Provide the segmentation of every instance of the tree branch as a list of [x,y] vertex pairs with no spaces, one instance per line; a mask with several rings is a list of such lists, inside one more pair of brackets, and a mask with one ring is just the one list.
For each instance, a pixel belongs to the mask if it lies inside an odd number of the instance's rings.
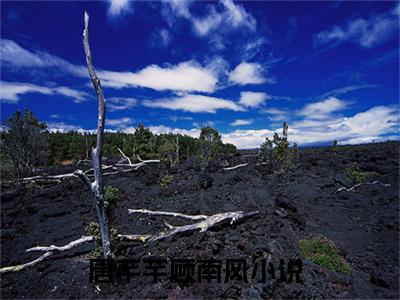
[[33,266],[49,257],[55,253],[53,252],[61,252],[72,249],[72,248],[93,240],[94,240],[94,236],[82,236],[80,239],[73,241],[66,245],[60,247],[53,245],[46,247],[39,246],[27,249],[26,252],[39,251],[44,251],[44,254],[38,258],[30,262],[23,264],[12,266],[0,268],[0,273],[17,272],[26,268]]
[[180,217],[193,220],[203,220],[208,218],[208,216],[206,215],[189,215],[178,213],[173,212],[153,211],[145,209],[128,209],[128,214],[140,213],[144,214],[155,215],[162,215],[167,216]]
[[201,232],[205,232],[210,228],[227,220],[231,220],[230,225],[237,221],[244,218],[252,216],[259,213],[258,211],[255,211],[248,213],[241,211],[215,214],[211,216],[201,215],[187,215],[178,213],[158,211],[152,211],[144,209],[132,210],[128,210],[130,214],[135,213],[141,213],[153,215],[164,215],[168,216],[181,217],[189,219],[199,219],[203,220],[194,224],[179,226],[173,226],[167,223],[165,224],[168,229],[165,231],[157,234],[151,235],[119,235],[119,237],[124,238],[131,240],[136,240],[144,242],[151,242],[167,238],[179,233],[188,232],[198,230]]
[[356,188],[362,185],[372,185],[376,184],[381,185],[386,187],[391,185],[389,184],[381,183],[378,181],[372,181],[374,182],[359,183],[349,188],[344,187],[340,187],[337,191],[337,193],[338,193],[344,190],[348,192],[354,191],[352,192],[354,192]]
[[131,164],[132,166],[132,163],[129,157],[126,156],[120,148],[117,148],[118,150],[128,162],[130,166]]
[[231,170],[246,166],[249,164],[247,163],[243,163],[245,164],[240,164],[233,167],[228,167],[222,169],[224,170]]

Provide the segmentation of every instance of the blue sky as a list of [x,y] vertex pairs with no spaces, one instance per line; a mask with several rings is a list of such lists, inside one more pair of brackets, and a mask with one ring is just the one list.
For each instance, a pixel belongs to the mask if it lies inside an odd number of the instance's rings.
[[289,140],[300,145],[330,144],[335,139],[343,144],[398,139],[399,135],[399,21],[400,6],[398,2],[235,2],[228,0],[209,2],[180,1],[144,2],[116,0],[83,2],[1,2],[1,89],[0,94],[2,123],[17,109],[29,108],[42,120],[47,122],[50,130],[94,130],[97,120],[97,102],[87,74],[82,43],[83,14],[86,9],[91,17],[91,42],[94,64],[103,86],[107,101],[106,129],[132,132],[138,123],[142,123],[156,133],[172,131],[198,136],[201,126],[210,125],[222,132],[223,141],[232,143],[241,148],[257,147],[286,121],[289,125]]

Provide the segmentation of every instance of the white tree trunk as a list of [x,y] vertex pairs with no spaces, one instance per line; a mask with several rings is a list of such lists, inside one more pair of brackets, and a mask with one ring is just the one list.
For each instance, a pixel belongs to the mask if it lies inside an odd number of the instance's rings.
[[89,16],[85,10],[84,18],[85,26],[83,33],[83,42],[89,75],[96,93],[98,100],[98,117],[97,136],[96,147],[92,151],[93,168],[95,181],[91,182],[84,172],[76,172],[76,173],[92,191],[96,201],[96,205],[102,241],[103,255],[106,258],[112,257],[110,246],[109,227],[107,218],[104,207],[104,194],[102,176],[102,157],[104,133],[105,117],[105,109],[106,103],[100,81],[97,76],[92,63],[92,59],[89,41]]

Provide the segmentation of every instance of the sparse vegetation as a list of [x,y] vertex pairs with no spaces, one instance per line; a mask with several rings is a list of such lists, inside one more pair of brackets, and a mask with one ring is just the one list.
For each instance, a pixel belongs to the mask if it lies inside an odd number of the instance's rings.
[[119,197],[120,192],[119,189],[112,186],[107,186],[105,189],[104,193],[104,197],[105,205],[107,206],[111,205],[115,205]]
[[264,161],[269,162],[276,162],[282,167],[286,167],[289,163],[289,145],[287,137],[288,130],[288,126],[285,121],[282,126],[283,126],[282,136],[275,132],[272,141],[267,137],[265,142],[261,146],[261,156]]
[[[195,138],[191,136],[171,133],[158,135],[153,134],[149,129],[139,124],[134,133],[114,132],[104,132],[104,157],[109,158],[120,157],[119,147],[129,158],[153,159],[159,158],[168,164],[174,166],[179,162],[190,156],[199,156],[204,159],[208,159],[221,153],[230,154],[234,154],[237,150],[235,146],[231,144],[223,144],[218,131],[210,127],[204,130],[201,138]],[[96,138],[95,134],[89,133],[82,133],[74,131],[64,132],[47,132],[45,129],[47,125],[43,122],[37,121],[43,129],[40,133],[41,137],[34,141],[40,145],[40,150],[34,154],[36,158],[31,160],[33,166],[38,165],[59,165],[67,161],[76,162],[82,159],[90,159],[90,152],[96,143]],[[1,134],[1,155],[0,157],[3,175],[9,177],[8,174],[15,176],[14,165],[8,154],[6,141],[8,134],[4,130]],[[16,148],[11,145],[11,149]]]
[[318,236],[310,239],[304,239],[299,241],[300,249],[301,253],[304,258],[309,260],[316,264],[329,269],[335,272],[338,272],[346,274],[351,274],[351,268],[349,264],[340,254],[339,250],[334,243],[330,240],[323,236]]
[[217,130],[211,127],[207,126],[208,127],[204,127],[201,129],[200,138],[199,136],[201,151],[201,157],[204,159],[209,159],[214,156],[221,152],[222,148],[222,144],[221,137]]
[[167,134],[165,134],[160,136],[160,144],[158,149],[160,158],[163,161],[167,164],[171,166],[175,166],[179,161],[179,152],[180,148],[179,143],[179,135]]
[[43,165],[45,154],[44,152],[45,144],[44,134],[46,130],[46,124],[38,120],[31,111],[27,110],[23,112],[17,111],[9,118],[7,125],[7,131],[1,134],[1,139],[2,151],[11,161],[13,166],[11,176],[20,180],[36,166]]
[[335,151],[335,154],[338,150],[338,144],[337,140],[334,140],[332,143],[332,149],[334,153]]
[[99,258],[102,257],[103,254],[102,245],[100,233],[100,228],[98,223],[94,222],[90,222],[85,229],[86,234],[89,235],[94,236],[95,238],[95,246],[92,252],[91,253],[95,258]]
[[366,178],[366,176],[359,168],[356,164],[351,165],[353,166],[344,169],[343,172],[355,183],[359,183],[363,182]]
[[172,175],[164,175],[160,180],[160,184],[163,188],[167,188],[172,182],[174,180],[174,176]]
[[[94,222],[90,222],[85,228],[85,232],[87,235],[94,236],[95,240],[95,246],[93,250],[91,251],[91,255],[96,258],[102,258],[103,254],[101,237],[100,232],[100,227],[98,223]],[[110,236],[111,244],[113,248],[118,247],[119,243],[118,234],[117,230],[113,229],[110,229]]]

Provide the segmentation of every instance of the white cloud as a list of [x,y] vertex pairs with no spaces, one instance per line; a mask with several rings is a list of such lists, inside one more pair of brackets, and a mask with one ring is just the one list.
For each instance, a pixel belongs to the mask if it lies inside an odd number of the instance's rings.
[[223,0],[222,2],[227,11],[226,16],[230,23],[235,27],[241,26],[242,25],[248,28],[248,29],[255,30],[256,25],[256,21],[250,14],[246,12],[242,6],[238,4],[236,4],[231,0]]
[[217,122],[211,121],[206,121],[204,122],[193,122],[193,126],[196,128],[201,128],[209,126],[210,127],[215,127],[216,123]]
[[72,131],[85,132],[85,130],[80,127],[81,126],[75,125],[67,124],[63,122],[46,122],[47,126],[47,129],[51,132],[65,132]]
[[175,123],[180,120],[185,121],[192,121],[193,119],[192,117],[186,116],[180,116],[172,115],[168,117],[169,119]]
[[266,129],[261,129],[259,130],[237,130],[227,133],[222,133],[221,135],[223,143],[230,143],[241,149],[258,148],[265,140],[266,136],[273,136],[273,131]]
[[163,29],[159,29],[155,30],[151,36],[151,39],[150,44],[152,47],[159,48],[164,48],[168,46],[172,38],[170,31],[164,28]]
[[62,118],[62,116],[58,114],[52,114],[51,113],[50,118],[54,119],[58,119]]
[[[335,119],[321,120],[309,120],[305,119],[289,125],[288,138],[290,143],[296,142],[299,145],[307,145],[319,143],[329,143],[337,139],[341,144],[348,143],[363,143],[375,141],[381,141],[389,139],[394,140],[399,140],[398,135],[400,122],[398,108],[385,106],[376,106],[364,112],[358,113],[350,117],[340,117]],[[235,144],[238,148],[257,148],[264,142],[266,137],[272,138],[274,132],[281,132],[281,127],[277,127],[272,130],[263,129],[257,130],[237,130],[230,132],[221,134],[223,142]]]
[[53,95],[57,94],[65,96],[73,99],[73,102],[78,103],[82,102],[86,100],[90,97],[86,92],[75,90],[68,87],[59,86],[53,87],[45,87],[33,84],[27,83],[14,82],[10,82],[0,81],[0,101],[11,103],[17,103],[20,99],[21,95],[32,93],[37,93],[47,95]]
[[132,124],[133,123],[133,119],[128,117],[122,117],[124,118],[114,119],[106,119],[106,125],[113,127],[122,129],[127,127],[127,126]]
[[359,141],[370,142],[378,137],[382,137],[391,133],[398,133],[399,127],[399,120],[398,109],[394,107],[384,106],[376,106],[364,112],[357,113],[353,116],[349,117],[329,118],[325,120],[313,120],[305,119],[299,122],[295,122],[292,129],[289,128],[289,139],[303,145],[306,144],[326,142],[336,140],[344,142],[347,141]]
[[314,36],[314,41],[315,45],[326,44],[332,41],[342,42],[349,41],[359,44],[362,48],[371,48],[381,44],[387,40],[391,35],[396,33],[398,29],[398,17],[396,14],[396,10],[390,10],[390,11],[377,15],[372,15],[369,19],[359,18],[348,23],[347,26],[341,26],[335,25],[329,30],[323,31]]
[[251,108],[257,107],[263,104],[265,104],[264,103],[268,97],[266,93],[258,92],[241,92],[241,95],[239,103],[247,107],[253,107]]
[[229,124],[232,126],[235,126],[250,125],[253,123],[253,119],[238,119],[233,122]]
[[367,88],[374,88],[379,86],[376,84],[358,84],[360,85],[355,85],[347,86],[335,89],[327,92],[320,96],[318,97],[323,99],[327,97],[332,97],[330,96],[336,97],[350,92],[356,90]]
[[259,53],[263,48],[262,48],[267,42],[267,40],[263,37],[258,37],[246,44],[242,47],[240,52],[241,52],[240,56],[243,61],[246,61],[251,59]]
[[[165,133],[171,133],[169,132],[176,134],[188,135],[196,138],[200,136],[200,131],[202,131],[198,128],[186,129],[176,128],[172,128],[167,126],[161,125],[157,125],[159,126],[150,126],[148,127],[153,134],[157,134],[157,135]],[[132,127],[125,130],[123,131],[127,132],[132,133],[134,132],[136,128]]]
[[3,67],[11,67],[11,69],[28,68],[44,68],[53,67],[78,76],[84,77],[88,77],[86,67],[74,65],[67,61],[59,57],[50,54],[44,51],[29,51],[23,48],[12,40],[6,39],[1,39],[0,44],[0,61]]
[[108,0],[108,10],[107,12],[110,17],[117,17],[130,11],[131,11],[131,4],[132,0]]
[[98,74],[103,86],[115,88],[134,87],[144,87],[156,90],[196,91],[205,92],[214,92],[218,79],[213,72],[201,66],[195,61],[187,61],[174,66],[160,67],[156,65],[151,65],[135,73],[129,72],[98,71]]
[[287,115],[288,113],[288,111],[286,110],[274,108],[270,108],[262,110],[262,112],[273,115]]
[[323,119],[328,117],[333,112],[342,110],[348,107],[348,102],[332,97],[328,98],[328,99],[317,102],[306,104],[298,113],[298,114],[306,117],[312,119]]
[[[330,143],[334,140],[338,140],[339,144],[352,143],[365,143],[375,141],[396,140],[400,139],[398,135],[400,122],[399,117],[399,111],[397,107],[387,106],[376,106],[364,112],[357,113],[353,116],[326,120],[310,120],[304,119],[300,122],[295,122],[289,125],[289,134],[288,136],[290,144],[294,142],[301,146],[319,143]],[[266,137],[271,138],[275,132],[281,132],[282,128],[279,126],[272,130],[268,129],[262,129],[256,130],[252,129],[246,130],[239,129],[221,134],[222,139],[224,143],[231,143],[240,149],[257,148],[264,142]],[[200,128],[185,129],[179,128],[173,128],[162,125],[148,127],[155,134],[159,134],[172,132],[199,138],[200,132]],[[64,131],[73,130],[77,130],[83,132],[94,132],[94,130],[90,131],[81,129],[77,126],[63,123],[49,123],[51,128],[57,128]],[[126,118],[130,121],[115,121],[115,126],[119,123],[123,124],[122,130],[129,133],[133,133],[136,128],[127,126],[132,119]]]
[[231,82],[241,85],[252,84],[260,84],[265,82],[267,80],[262,76],[263,68],[260,64],[256,63],[248,63],[244,62],[240,64],[230,73],[229,78]]
[[[215,64],[208,67],[204,67],[194,60],[190,60],[176,65],[168,65],[162,66],[150,65],[136,72],[122,72],[97,69],[97,73],[104,87],[117,88],[115,89],[138,87],[148,88],[160,91],[164,90],[183,91],[212,92],[215,90],[218,82],[218,74],[216,74]],[[58,70],[57,74],[63,74],[67,73],[79,77],[87,79],[88,73],[85,66],[78,65],[74,65],[59,57],[47,53],[43,51],[29,51],[21,47],[12,40],[6,40],[2,39],[0,46],[0,61],[2,65],[12,70],[20,68],[37,69],[42,69],[48,72],[52,70]]]
[[145,106],[155,108],[163,108],[173,110],[181,110],[196,113],[204,112],[209,113],[216,113],[217,110],[223,109],[235,111],[244,111],[244,109],[240,106],[234,102],[229,100],[218,98],[201,95],[188,94],[181,97],[165,99],[155,100],[154,101],[146,100],[141,103]]
[[91,97],[88,93],[78,90],[72,89],[68,87],[60,86],[56,87],[51,87],[51,89],[54,93],[62,95],[68,97],[72,98],[75,103],[79,103],[88,100],[89,97]]
[[197,35],[201,36],[205,36],[220,26],[223,20],[223,15],[216,12],[215,8],[213,7],[212,6],[208,15],[202,18],[196,18],[192,17],[192,21],[193,27]]
[[281,109],[273,108],[270,108],[260,111],[267,114],[271,116],[268,117],[269,120],[277,122],[280,121],[288,121],[289,116],[289,112],[290,111]]
[[123,110],[128,110],[137,105],[137,99],[131,98],[124,98],[116,97],[112,97],[107,99],[107,110],[108,108],[111,112]]
[[256,19],[244,9],[242,5],[236,4],[231,0],[223,0],[217,5],[209,5],[202,9],[207,11],[205,15],[201,16],[197,16],[190,11],[191,1],[172,0],[165,3],[167,9],[162,13],[171,27],[173,24],[173,16],[182,17],[190,22],[196,35],[201,36],[199,37],[213,36],[222,30],[226,31],[240,28],[244,28],[253,32],[256,28]]
[[161,42],[164,47],[168,46],[169,42],[170,42],[172,37],[171,36],[171,35],[168,30],[164,29],[163,29],[161,30],[160,30],[159,34]]

